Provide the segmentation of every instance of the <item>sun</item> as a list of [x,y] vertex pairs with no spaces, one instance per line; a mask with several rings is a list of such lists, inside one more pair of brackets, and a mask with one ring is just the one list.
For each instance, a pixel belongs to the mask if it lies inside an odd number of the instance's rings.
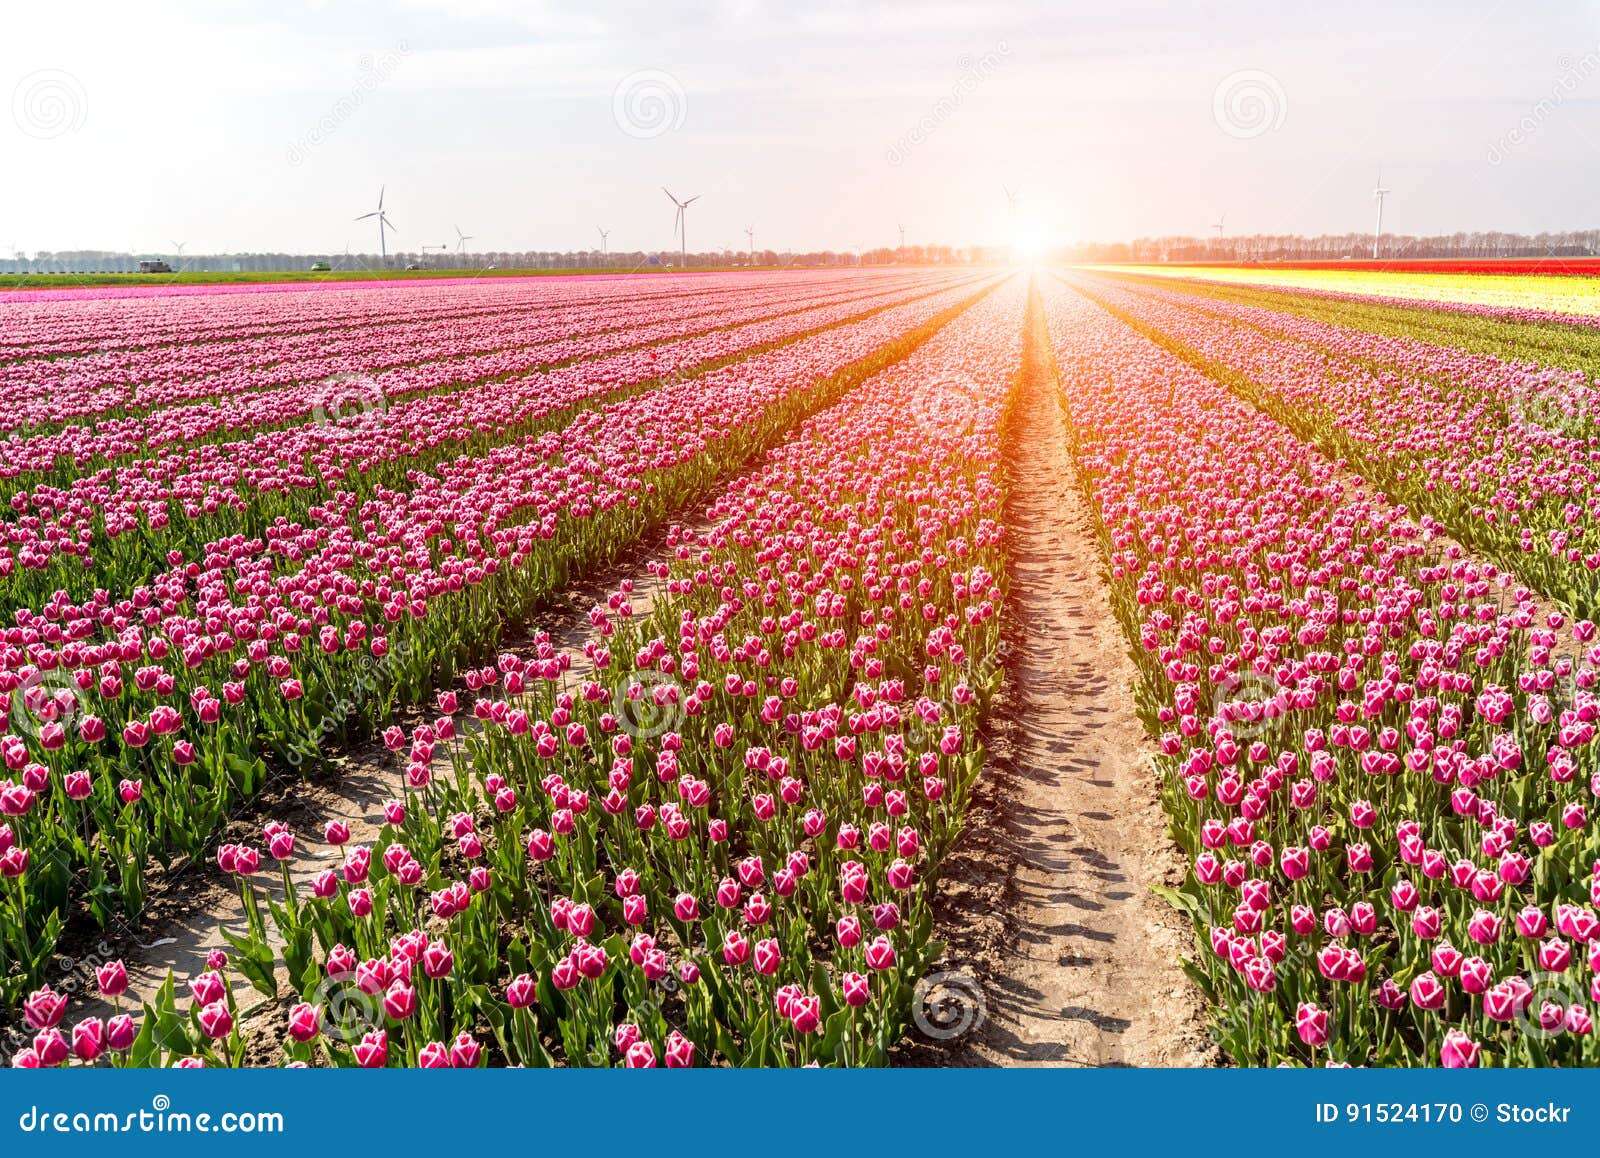
[[1049,239],[1040,231],[1032,229],[1022,229],[1013,237],[1012,246],[1013,256],[1019,261],[1034,263],[1044,258],[1050,249]]

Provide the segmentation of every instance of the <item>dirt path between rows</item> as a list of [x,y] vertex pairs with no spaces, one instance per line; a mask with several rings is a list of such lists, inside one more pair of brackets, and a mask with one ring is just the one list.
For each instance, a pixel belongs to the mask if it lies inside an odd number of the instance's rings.
[[[374,845],[382,833],[385,801],[407,797],[403,761],[375,739],[359,741],[334,755],[307,780],[288,772],[275,776],[219,834],[218,841],[245,841],[259,848],[261,824],[271,818],[287,822],[298,838],[290,874],[299,893],[308,896],[313,876],[342,862],[344,851],[326,843],[323,833],[329,820],[344,820],[350,831],[350,847]],[[189,1006],[185,981],[204,970],[211,950],[230,951],[221,931],[247,933],[242,905],[230,879],[209,862],[187,864],[157,885],[138,932],[121,926],[99,932],[96,945],[82,950],[82,960],[90,965],[113,958],[124,961],[130,980],[128,996],[134,1006],[153,997],[170,972],[176,976],[179,1008]],[[662,584],[645,570],[645,561],[662,555],[670,523],[694,525],[700,497],[609,562],[599,564],[538,611],[527,628],[503,642],[500,652],[531,657],[536,633],[547,631],[556,650],[574,657],[572,683],[589,670],[581,647],[596,636],[586,614],[630,578],[635,585],[630,600],[636,616],[648,615]],[[268,999],[234,976],[250,1066],[276,1064],[287,1007],[299,998],[280,959],[278,999]],[[69,1022],[86,1015],[108,1016],[114,1008],[94,993],[92,968],[77,968],[69,988],[53,977],[57,989],[71,988]],[[257,893],[281,900],[283,889],[274,868],[255,877]],[[414,707],[395,716],[409,729],[429,714]],[[443,749],[436,758],[435,771],[441,775],[450,765]],[[19,1048],[23,1040],[13,1033],[0,1047]],[[269,925],[270,940],[278,947],[277,930]],[[464,726],[475,726],[469,715],[461,717]]]
[[[1185,867],[1167,835],[1150,757],[1153,747],[1133,708],[1134,667],[1119,625],[1111,614],[1090,518],[1077,490],[1041,307],[1034,298],[1020,397],[1007,441],[1011,491],[1006,518],[1011,556],[1005,688],[995,703],[988,745],[992,756],[974,796],[965,837],[947,872],[938,932],[949,940],[946,969],[968,971],[982,995],[982,1014],[960,1038],[916,1050],[915,1063],[986,1066],[1055,1065],[1187,1066],[1217,1064],[1219,1054],[1206,1036],[1203,1000],[1179,965],[1195,944],[1188,922],[1148,890],[1150,884],[1181,884]],[[954,1029],[964,1017],[946,1014]]]
[[[1145,886],[1180,883],[1185,868],[1166,836],[1144,729],[1132,712],[1133,669],[1120,628],[1110,613],[1088,515],[1076,491],[1041,311],[1034,299],[1020,403],[1009,433],[1011,585],[1006,633],[1007,673],[985,740],[991,757],[972,798],[966,834],[945,868],[938,905],[938,934],[950,944],[944,960],[958,987],[970,977],[982,1001],[952,1037],[935,1022],[895,1053],[898,1065],[1214,1065],[1219,1056],[1205,1036],[1203,1004],[1177,963],[1194,945],[1189,926]],[[302,890],[315,872],[338,864],[338,852],[321,841],[321,825],[337,816],[349,822],[353,844],[370,844],[382,823],[382,801],[401,794],[399,762],[374,742],[356,746],[308,785],[295,776],[253,803],[222,838],[256,842],[262,819],[283,818],[301,835],[293,872]],[[171,968],[182,981],[202,969],[207,951],[222,946],[218,925],[239,928],[238,898],[213,866],[203,864],[162,897],[141,929],[153,942],[108,931],[104,944],[128,963],[133,993],[147,998]],[[563,650],[578,650],[591,631],[583,612],[629,576],[635,577],[634,607],[644,615],[654,592],[641,563],[659,552],[664,527],[611,564],[598,568],[533,620]],[[275,1002],[240,990],[252,1065],[275,1059],[290,989]],[[108,1011],[97,1002],[78,1000],[71,1016]]]

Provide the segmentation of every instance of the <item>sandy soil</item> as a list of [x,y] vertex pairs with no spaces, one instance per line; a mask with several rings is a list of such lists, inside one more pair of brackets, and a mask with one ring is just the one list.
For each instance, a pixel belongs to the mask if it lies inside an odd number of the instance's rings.
[[[1219,1055],[1206,1036],[1203,1000],[1180,968],[1180,956],[1194,951],[1190,925],[1146,887],[1181,883],[1184,867],[1166,832],[1146,732],[1133,711],[1134,668],[1121,629],[1111,614],[1089,517],[1076,486],[1040,311],[1034,309],[1019,405],[1009,434],[1012,489],[1007,516],[1011,557],[1005,688],[995,703],[988,742],[992,758],[975,794],[966,833],[946,872],[939,908],[939,932],[948,942],[945,968],[976,982],[929,994],[969,1007],[929,1020],[937,1037],[971,1020],[969,1031],[940,1044],[923,1031],[905,1059],[913,1064],[1186,1066],[1216,1064]],[[982,1017],[970,1015],[980,992]]]

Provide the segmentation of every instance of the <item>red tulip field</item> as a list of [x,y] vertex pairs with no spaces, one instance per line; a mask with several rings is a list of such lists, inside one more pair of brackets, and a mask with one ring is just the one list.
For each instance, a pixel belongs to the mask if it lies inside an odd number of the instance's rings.
[[1285,289],[1091,267],[892,266],[636,277],[496,278],[0,294],[0,1030],[8,1063],[26,1067],[659,1067],[1087,1064],[1491,1067],[1595,1065],[1600,979],[1600,531],[1600,335],[1588,314]]

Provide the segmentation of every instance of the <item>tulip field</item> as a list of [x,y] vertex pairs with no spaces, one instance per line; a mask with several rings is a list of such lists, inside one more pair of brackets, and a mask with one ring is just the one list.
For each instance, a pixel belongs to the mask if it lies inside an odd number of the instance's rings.
[[1218,1040],[1239,1061],[1383,1065],[1594,1065],[1593,1006],[1600,998],[1600,846],[1590,812],[1600,781],[1595,766],[1594,550],[1583,541],[1595,480],[1588,383],[1563,372],[1199,299],[1076,274],[1052,302],[1052,331],[1083,484],[1099,512],[1117,611],[1145,669],[1138,707],[1160,742],[1163,798],[1192,874],[1172,900],[1195,918],[1203,940],[1191,972],[1217,1008]]
[[1122,267],[1123,271],[1148,276],[1215,284],[1265,287],[1306,292],[1345,300],[1402,301],[1423,304],[1445,311],[1490,316],[1507,316],[1528,320],[1556,317],[1592,324],[1600,313],[1600,265],[1591,261],[1499,261],[1285,263],[1272,266],[1240,266],[1222,265]]
[[[1587,326],[1566,297],[1540,305],[1523,285],[1439,307],[1491,327],[1372,326],[1359,304],[1334,294],[1310,313],[1118,270],[932,268],[248,287],[248,291],[0,293],[0,914],[0,1016],[13,1066],[886,1066],[922,1033],[926,979],[949,966],[940,898],[965,836],[990,816],[974,805],[1027,623],[1013,611],[1006,511],[1017,497],[1014,411],[1025,388],[1050,391],[1103,590],[1090,613],[1118,624],[1138,672],[1122,707],[1149,735],[1143,791],[1159,802],[1181,881],[1136,880],[1194,924],[1193,950],[1172,974],[1198,995],[1221,1058],[1236,1065],[1569,1066],[1600,1063],[1600,832],[1595,823],[1600,666],[1600,431],[1593,374],[1516,336],[1524,326]],[[219,887],[218,940],[186,970],[143,984],[164,908],[198,877]],[[369,829],[279,805],[300,785],[335,786],[352,753],[379,770]],[[627,573],[585,601],[576,637],[555,629],[555,608],[589,578]],[[87,985],[63,987],[56,964],[99,945]]]

